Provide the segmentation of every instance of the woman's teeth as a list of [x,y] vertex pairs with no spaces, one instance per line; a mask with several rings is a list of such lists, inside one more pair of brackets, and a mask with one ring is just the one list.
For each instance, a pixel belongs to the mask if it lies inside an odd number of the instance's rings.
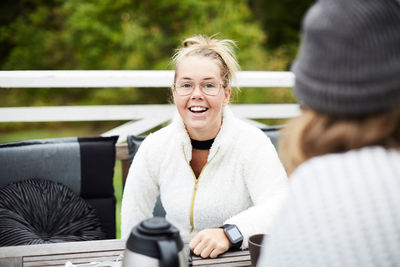
[[192,112],[203,112],[207,110],[207,108],[203,107],[191,107],[188,109]]

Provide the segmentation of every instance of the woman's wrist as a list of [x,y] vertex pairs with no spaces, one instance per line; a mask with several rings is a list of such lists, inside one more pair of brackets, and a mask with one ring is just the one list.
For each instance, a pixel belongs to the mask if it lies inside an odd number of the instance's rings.
[[243,241],[243,236],[239,229],[236,225],[232,224],[225,224],[218,228],[222,228],[224,231],[225,235],[229,241],[232,249],[240,249],[241,246]]

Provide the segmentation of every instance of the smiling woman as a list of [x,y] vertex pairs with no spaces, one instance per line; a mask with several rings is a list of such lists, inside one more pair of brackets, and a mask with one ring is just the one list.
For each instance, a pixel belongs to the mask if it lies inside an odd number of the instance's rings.
[[228,104],[231,90],[228,86],[224,90],[220,90],[222,83],[220,69],[215,59],[209,58],[202,56],[194,55],[185,57],[180,63],[175,76],[178,81],[173,90],[174,101],[181,116],[185,123],[186,128],[191,138],[197,140],[202,141],[215,138],[221,126],[222,120],[222,109]]
[[[203,36],[195,36],[185,40],[182,47],[178,49],[173,59],[176,68],[172,90],[177,113],[172,123],[166,127],[148,136],[141,145],[132,163],[126,182],[123,196],[121,214],[121,237],[126,238],[134,226],[141,221],[152,216],[152,211],[158,195],[160,195],[167,219],[180,230],[183,240],[189,244],[194,253],[203,257],[216,257],[229,249],[247,248],[247,240],[250,235],[257,233],[265,233],[285,193],[287,178],[274,147],[268,137],[260,130],[234,117],[228,106],[231,93],[231,84],[238,66],[234,52],[234,42],[230,40],[220,40]],[[231,233],[238,233],[234,237]]]

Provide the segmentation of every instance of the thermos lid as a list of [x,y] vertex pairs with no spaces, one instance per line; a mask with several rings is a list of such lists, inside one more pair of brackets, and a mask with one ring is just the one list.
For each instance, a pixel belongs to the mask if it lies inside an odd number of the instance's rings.
[[127,248],[128,249],[134,252],[145,255],[155,258],[160,258],[160,250],[157,242],[162,241],[169,241],[175,243],[178,251],[182,250],[183,246],[183,243],[179,234],[179,230],[163,218],[161,217],[153,217],[145,220],[141,222],[133,228],[126,244]]

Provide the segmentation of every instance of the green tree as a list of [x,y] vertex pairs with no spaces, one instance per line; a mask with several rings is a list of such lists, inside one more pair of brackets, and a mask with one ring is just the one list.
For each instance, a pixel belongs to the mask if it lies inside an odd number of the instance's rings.
[[57,12],[60,1],[22,0],[6,0],[1,2],[0,11],[0,63],[1,69],[11,69],[15,70],[26,69],[46,69],[51,67],[52,61],[48,56],[48,50],[54,32],[61,27],[62,19]]
[[29,1],[20,1],[12,4],[15,14],[0,26],[2,44],[7,43],[8,51],[2,51],[1,69],[166,69],[174,49],[186,36],[202,33],[210,35],[220,32],[220,37],[233,39],[237,41],[240,48],[238,55],[245,68],[262,68],[262,56],[266,54],[261,44],[265,41],[265,36],[260,27],[252,18],[252,14],[245,1],[228,0],[218,1],[178,0],[103,0]]
[[[205,34],[210,35],[218,33],[218,38],[227,38],[235,40],[238,44],[237,55],[243,70],[285,70],[290,63],[297,45],[290,46],[292,50],[282,47],[267,50],[265,44],[269,38],[263,31],[260,22],[256,21],[246,0],[145,0],[51,0],[5,0],[2,4],[1,12],[7,15],[1,18],[0,33],[1,56],[0,68],[4,70],[35,69],[40,70],[51,69],[55,70],[62,69],[113,69],[117,70],[136,69],[170,69],[170,59],[176,47],[187,37],[194,34]],[[13,106],[89,104],[167,103],[169,90],[157,89],[123,88],[119,89],[44,89],[0,90],[1,105]],[[250,93],[245,91],[241,94],[243,99],[255,99],[245,95]]]
[[306,11],[315,0],[250,0],[249,4],[257,19],[261,22],[263,29],[268,37],[266,44],[272,48],[277,48],[286,45],[297,44],[299,41],[299,33],[301,25],[301,19]]

